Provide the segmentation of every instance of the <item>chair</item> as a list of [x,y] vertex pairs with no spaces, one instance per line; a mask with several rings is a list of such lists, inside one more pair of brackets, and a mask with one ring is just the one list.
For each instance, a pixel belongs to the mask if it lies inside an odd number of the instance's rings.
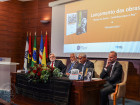
[[104,61],[102,60],[89,60],[94,63],[95,76],[95,78],[100,78],[100,73],[102,72],[104,65]]
[[115,92],[109,95],[109,97],[112,101],[113,99],[113,105],[116,105],[116,102],[118,98],[122,98],[122,101],[123,105],[125,105],[125,100],[126,86],[127,77],[128,71],[128,66],[129,62],[127,61],[120,61],[118,62],[122,65],[123,71],[122,78],[122,82],[117,84],[116,87],[116,88]]
[[57,60],[61,60],[65,66],[67,63],[67,59],[55,59]]

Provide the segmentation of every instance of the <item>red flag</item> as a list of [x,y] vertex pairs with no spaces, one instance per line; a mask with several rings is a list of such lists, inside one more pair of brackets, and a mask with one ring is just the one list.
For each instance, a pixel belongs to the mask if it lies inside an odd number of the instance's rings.
[[28,69],[31,65],[32,56],[31,49],[32,51],[31,46],[31,34],[30,32],[29,41],[29,47],[28,60],[28,67],[27,65]]
[[47,41],[47,33],[46,31],[46,36],[44,45],[46,52],[45,50],[46,54],[46,58],[48,58],[48,54]]

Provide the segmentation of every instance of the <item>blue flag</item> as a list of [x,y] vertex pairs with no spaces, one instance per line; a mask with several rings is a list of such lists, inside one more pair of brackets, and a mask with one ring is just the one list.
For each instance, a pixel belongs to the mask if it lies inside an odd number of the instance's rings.
[[40,48],[39,53],[39,64],[41,64],[42,60],[43,51],[44,47],[42,34],[41,36]]

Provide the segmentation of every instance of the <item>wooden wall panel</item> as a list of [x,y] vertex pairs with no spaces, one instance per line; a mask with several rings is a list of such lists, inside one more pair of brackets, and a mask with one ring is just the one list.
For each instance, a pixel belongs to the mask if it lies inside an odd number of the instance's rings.
[[[21,64],[20,65],[18,68],[19,69],[23,69],[24,58],[24,54],[26,38],[26,34],[27,32],[31,32],[32,34],[32,44],[33,46],[34,37],[34,33],[37,32],[37,53],[39,50],[39,46],[41,37],[40,36],[42,31],[44,42],[45,40],[45,36],[46,30],[48,33],[48,50],[50,49],[50,45],[51,27],[51,23],[45,24],[40,23],[40,20],[45,18],[47,17],[51,18],[51,9],[52,8],[48,7],[48,3],[55,0],[37,0],[26,2],[21,2],[17,0],[11,0],[7,2],[0,2],[0,53],[1,57],[11,57],[13,62],[17,62]],[[49,20],[51,21],[51,19]]]
[[[23,32],[23,25],[22,27],[23,21],[23,9],[22,2],[20,2],[16,0],[11,0],[7,2],[0,2],[0,57],[9,57],[11,58],[13,62],[17,62],[20,63],[19,61],[21,60],[19,60],[21,57],[21,52],[25,51],[24,50],[22,39],[23,34],[24,30]],[[19,66],[18,69],[20,68]]]
[[[44,41],[45,41],[45,34],[47,30],[48,36],[48,52],[50,48],[51,29],[51,22],[52,8],[48,7],[48,3],[52,1],[55,1],[53,0],[35,0],[30,2],[25,2],[24,5],[25,8],[23,9],[27,12],[24,12],[24,26],[25,32],[31,32],[32,34],[32,45],[33,43],[34,37],[34,33],[37,32],[37,52],[39,52],[39,47],[41,36],[41,30],[42,32],[42,33]],[[47,18],[51,21],[47,24],[43,24],[39,21],[44,19]]]

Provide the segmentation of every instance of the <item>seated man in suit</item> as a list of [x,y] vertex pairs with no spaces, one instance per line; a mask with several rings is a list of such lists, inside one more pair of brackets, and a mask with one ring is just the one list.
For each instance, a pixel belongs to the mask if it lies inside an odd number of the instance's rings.
[[[86,68],[94,68],[94,64],[92,62],[88,60],[85,53],[81,53],[78,55],[79,63],[77,67],[77,69],[79,69],[80,75],[81,73],[83,77],[85,74]],[[93,72],[93,78],[94,76],[94,70]]]
[[69,64],[68,65],[66,71],[66,75],[69,75],[71,70],[74,69],[76,69],[78,64],[80,63],[78,62],[75,54],[73,53],[70,54],[70,59],[71,63]]
[[121,82],[122,74],[122,66],[117,60],[117,53],[115,51],[111,51],[109,54],[106,65],[102,72],[101,71],[100,78],[107,80],[106,81],[105,85],[104,83],[104,87],[105,88],[101,89],[101,100],[100,104],[103,105],[107,105],[108,101],[108,95],[114,92],[116,87],[116,84]]
[[66,67],[62,62],[61,60],[56,60],[56,58],[55,54],[51,53],[49,55],[50,62],[49,62],[46,64],[52,67],[55,67],[60,69],[62,73],[65,73],[66,69]]

